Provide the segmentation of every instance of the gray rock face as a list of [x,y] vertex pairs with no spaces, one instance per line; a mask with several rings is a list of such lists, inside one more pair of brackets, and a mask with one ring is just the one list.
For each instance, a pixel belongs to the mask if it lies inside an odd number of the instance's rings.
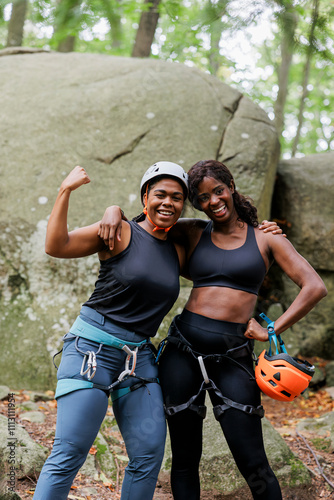
[[[213,490],[219,493],[226,494],[233,494],[246,485],[245,481],[235,465],[235,462],[224,437],[219,424],[214,418],[211,406],[204,421],[203,436],[203,452],[200,467],[201,486],[203,490]],[[279,481],[282,486],[288,486],[292,487],[310,483],[310,477],[309,473],[303,464],[291,451],[281,436],[272,426],[265,417],[262,421],[265,446],[269,462]],[[169,438],[167,438],[164,460],[162,466],[161,477],[164,478],[170,474],[171,462],[171,452]]]
[[22,427],[18,425],[14,425],[8,421],[7,417],[0,415],[0,473],[1,471],[0,483],[11,474],[12,470],[16,480],[28,476],[35,477],[41,470],[45,460],[48,454],[48,450],[33,441],[26,430]]
[[[119,203],[130,218],[140,212],[139,185],[144,171],[154,162],[165,159],[182,164],[186,170],[199,159],[217,158],[230,166],[235,175],[239,190],[251,195],[259,208],[260,218],[268,217],[279,149],[276,133],[270,121],[261,108],[230,87],[197,70],[153,60],[122,58],[93,54],[32,53],[4,56],[0,58],[2,104],[0,114],[1,174],[0,221],[0,322],[3,357],[0,372],[2,383],[14,388],[45,389],[54,389],[55,373],[50,357],[61,347],[61,339],[78,313],[81,305],[91,293],[98,273],[98,260],[95,256],[77,260],[57,260],[44,255],[44,241],[47,222],[61,181],[75,165],[80,164],[87,169],[93,183],[71,194],[69,229],[95,222],[101,218],[106,206]],[[188,289],[184,287],[181,297],[170,316],[184,304]],[[169,316],[160,330],[164,335]]]
[[288,235],[296,248],[317,270],[325,272],[334,271],[334,204],[333,200],[334,184],[334,152],[287,160],[283,160],[279,163],[277,189],[275,202],[278,206],[281,214],[291,224]]
[[[278,170],[278,181],[275,189],[274,204],[274,214],[280,219],[285,220],[292,225],[287,230],[287,235],[295,247],[310,263],[317,271],[324,281],[328,290],[328,295],[302,320],[296,324],[291,329],[300,348],[300,352],[306,356],[318,356],[328,359],[334,359],[334,326],[332,316],[334,305],[333,293],[334,289],[334,205],[333,201],[334,187],[334,173],[333,169],[334,153],[325,153],[302,158],[281,161]],[[283,290],[281,294],[281,302],[285,309],[293,300],[300,289],[284,275],[283,280]]]

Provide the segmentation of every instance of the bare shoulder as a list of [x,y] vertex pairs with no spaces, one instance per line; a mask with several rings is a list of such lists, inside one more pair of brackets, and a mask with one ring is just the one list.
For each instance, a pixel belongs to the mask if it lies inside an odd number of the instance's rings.
[[170,235],[174,242],[188,246],[195,240],[197,240],[206,226],[209,220],[198,219],[192,218],[180,218],[177,222],[173,228],[170,232]]
[[[265,232],[261,230],[257,227],[254,227],[255,234],[257,242],[262,247],[266,246],[268,249],[272,248],[285,247],[287,248],[292,246],[291,242],[282,234],[275,234],[272,232]],[[285,246],[285,242],[287,243]]]

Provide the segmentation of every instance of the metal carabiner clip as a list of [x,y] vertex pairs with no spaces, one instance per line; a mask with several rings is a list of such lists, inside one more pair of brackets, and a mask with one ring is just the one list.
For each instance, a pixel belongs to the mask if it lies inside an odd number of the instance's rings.
[[199,363],[204,380],[206,384],[209,384],[210,381],[209,380],[208,375],[205,368],[204,362],[202,356],[200,356],[197,358]]
[[[86,374],[89,381],[90,380],[95,376],[97,366],[96,353],[93,351],[87,351],[84,355],[80,373],[81,377],[82,376]],[[85,371],[85,366],[87,360],[87,368]],[[87,359],[88,356],[88,361]]]
[[[125,365],[125,369],[119,376],[117,380],[122,381],[126,375],[127,376],[135,375],[134,371],[136,366],[137,358],[138,347],[136,347],[133,351],[126,345],[124,345],[122,349],[128,354],[126,358]],[[130,370],[130,360],[132,356],[132,366]]]

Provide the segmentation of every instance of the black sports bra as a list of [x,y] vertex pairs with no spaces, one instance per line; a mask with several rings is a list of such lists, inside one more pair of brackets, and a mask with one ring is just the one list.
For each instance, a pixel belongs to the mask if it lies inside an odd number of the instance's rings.
[[194,288],[214,286],[231,288],[243,291],[257,295],[266,273],[266,267],[256,241],[254,227],[248,225],[246,241],[241,247],[230,250],[222,249],[216,246],[211,240],[212,221],[209,221],[201,236],[199,241],[189,260],[189,273],[192,280]]

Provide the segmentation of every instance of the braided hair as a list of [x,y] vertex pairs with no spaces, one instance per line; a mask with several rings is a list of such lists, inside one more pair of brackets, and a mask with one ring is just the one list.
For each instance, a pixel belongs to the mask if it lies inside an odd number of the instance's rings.
[[[198,187],[204,178],[205,177],[210,177],[220,181],[227,185],[230,188],[234,180],[232,175],[228,168],[221,162],[214,160],[202,160],[193,165],[188,172],[189,196],[189,200],[196,209],[202,210],[198,201]],[[239,193],[235,190],[232,195],[235,208],[239,219],[254,227],[258,226],[257,208],[251,203],[251,199]]]

